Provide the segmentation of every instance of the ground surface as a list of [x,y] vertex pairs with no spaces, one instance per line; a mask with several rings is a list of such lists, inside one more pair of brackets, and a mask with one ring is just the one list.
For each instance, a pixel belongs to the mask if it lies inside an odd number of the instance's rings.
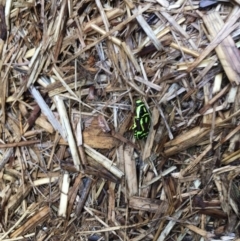
[[[0,105],[0,142],[0,240],[152,240],[156,241],[171,240],[237,240],[239,233],[239,219],[240,197],[239,168],[240,68],[240,1],[193,1],[189,0],[169,1],[163,0],[141,1],[106,1],[42,0],[21,1],[9,0],[0,2],[0,70],[1,80]],[[136,140],[132,128],[138,109],[135,102],[141,99],[151,115],[150,129],[137,125],[137,131],[148,134],[146,139]]]

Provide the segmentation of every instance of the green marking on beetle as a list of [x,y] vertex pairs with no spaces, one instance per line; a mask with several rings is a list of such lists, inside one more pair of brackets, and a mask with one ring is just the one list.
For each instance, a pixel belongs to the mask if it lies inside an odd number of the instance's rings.
[[134,129],[134,135],[136,139],[141,139],[146,138],[149,132],[150,124],[151,120],[149,112],[146,107],[144,103],[140,100],[137,100],[136,103],[136,114],[134,118],[134,122],[132,127],[131,128],[133,131]]

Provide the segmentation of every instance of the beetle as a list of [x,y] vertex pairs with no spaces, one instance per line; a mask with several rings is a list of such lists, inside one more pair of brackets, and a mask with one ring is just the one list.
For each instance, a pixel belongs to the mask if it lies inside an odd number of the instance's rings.
[[131,129],[134,130],[134,135],[136,139],[141,139],[146,138],[149,132],[151,121],[150,114],[142,100],[137,100],[136,103],[136,108],[134,120],[133,127],[132,125]]

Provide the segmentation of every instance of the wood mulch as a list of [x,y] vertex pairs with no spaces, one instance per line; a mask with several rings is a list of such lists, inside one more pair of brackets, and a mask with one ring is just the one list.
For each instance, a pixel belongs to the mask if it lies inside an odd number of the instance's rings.
[[[240,150],[240,50],[240,0],[202,0],[198,1],[186,0],[171,1],[161,0],[134,1],[130,0],[102,1],[50,0],[0,0],[0,151],[0,241],[15,240],[59,241],[79,240],[166,241],[239,240],[240,230]],[[143,101],[151,115],[151,125],[147,139],[135,140],[132,128],[138,98]]]

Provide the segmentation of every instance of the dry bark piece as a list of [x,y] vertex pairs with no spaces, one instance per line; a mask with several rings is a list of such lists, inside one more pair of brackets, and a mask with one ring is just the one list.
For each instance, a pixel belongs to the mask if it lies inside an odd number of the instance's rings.
[[209,129],[207,128],[196,127],[191,130],[178,136],[174,139],[173,140],[166,143],[165,144],[165,148],[166,148],[165,153],[168,157],[168,155],[172,155],[180,151],[190,147],[196,144],[205,136],[209,133]]
[[[110,20],[115,19],[113,18],[118,18],[118,17],[123,15],[124,11],[123,10],[118,8],[115,8],[107,12],[106,13],[106,17]],[[86,32],[91,31],[91,25],[94,24],[100,26],[103,24],[103,20],[101,16],[100,16],[96,18],[95,18],[87,23],[84,28],[83,31]]]
[[41,110],[39,106],[37,105],[36,105],[30,115],[27,121],[28,123],[28,128],[31,128],[34,124],[36,120],[40,115],[41,114]]
[[62,180],[61,189],[60,204],[59,202],[58,216],[66,218],[67,214],[68,197],[69,188],[70,182],[70,178],[69,173],[65,172],[63,175]]
[[104,117],[100,117],[98,116],[96,117],[92,117],[88,119],[88,125],[83,131],[83,142],[93,148],[108,149],[110,149],[116,146],[119,142],[116,138],[112,137],[111,133],[107,133],[109,132],[104,130],[108,130],[109,127],[106,127],[104,123],[103,124],[104,132],[101,126],[99,124],[99,118],[103,119],[102,118]]
[[200,2],[200,6],[199,4],[200,8],[204,8],[212,6],[217,4],[219,2],[215,0],[201,0]]
[[103,132],[110,132],[111,130],[108,124],[107,123],[106,118],[105,120],[104,116],[100,115],[98,117],[99,128],[100,126]]
[[142,210],[151,212],[155,213],[158,210],[162,210],[163,213],[168,207],[168,203],[163,201],[151,199],[150,198],[146,198],[135,196],[131,196],[129,202],[129,207],[139,210]]
[[4,7],[1,3],[0,5],[0,39],[4,41],[6,41],[7,37],[7,28],[5,20],[5,5]]
[[5,144],[0,144],[0,148],[4,148],[17,147],[24,146],[33,145],[41,142],[38,140],[31,140],[29,141],[17,142]]
[[132,159],[133,157],[133,147],[126,145],[124,149],[124,155],[125,173],[126,183],[129,191],[128,192],[130,197],[138,194],[137,174],[136,170],[136,166]]
[[32,214],[34,215],[28,220],[19,228],[10,235],[11,238],[15,238],[23,235],[29,231],[33,229],[38,225],[46,220],[50,214],[50,211],[48,206],[46,206],[42,208],[38,211],[34,211],[36,212]]
[[[216,52],[218,56],[223,68],[225,72],[228,77],[229,81],[233,84],[239,85],[240,83],[239,70],[240,64],[240,54],[231,36],[227,36],[216,48]],[[206,15],[203,15],[203,20],[212,38],[214,38],[219,32],[221,30],[229,23],[233,24],[234,20],[231,22],[229,22],[233,19],[231,17],[228,22],[224,24],[220,16],[217,12],[213,12]],[[240,15],[240,9],[235,15]]]
[[89,87],[89,89],[87,99],[91,101],[92,100],[96,100],[97,96],[95,94],[96,90],[95,92],[95,88],[96,87],[93,86]]
[[77,217],[80,217],[80,212],[81,212],[83,207],[84,207],[86,201],[92,184],[92,180],[90,178],[86,178],[83,180],[82,178],[82,183],[83,187],[80,189],[81,193],[79,201],[77,205],[76,210],[75,212]]
[[108,170],[113,173],[116,177],[121,178],[124,174],[123,172],[118,169],[115,165],[112,165],[112,162],[107,158],[100,153],[96,151],[89,146],[85,144],[84,143],[85,151],[86,153],[96,161],[100,164],[102,165]]
[[114,183],[119,183],[119,179],[114,176],[113,174],[106,169],[100,166],[101,165],[96,165],[96,161],[95,163],[92,159],[91,162],[89,159],[91,158],[88,158],[89,166],[86,166],[84,171],[85,173],[86,174],[100,177],[110,181]]
[[[138,15],[136,18],[138,22],[142,28],[145,32],[148,37],[149,37],[156,48],[158,50],[162,50],[163,48],[162,44],[161,43],[158,39],[155,34],[152,30],[151,28],[145,20],[142,15]],[[135,14],[136,14],[142,9],[140,8],[136,8],[131,11]]]
[[45,101],[37,89],[33,87],[30,87],[30,91],[33,96],[40,107],[44,115],[47,116],[47,117],[49,121],[55,129],[56,130],[61,134],[63,138],[65,138],[65,134],[60,124],[52,112],[49,108]]

